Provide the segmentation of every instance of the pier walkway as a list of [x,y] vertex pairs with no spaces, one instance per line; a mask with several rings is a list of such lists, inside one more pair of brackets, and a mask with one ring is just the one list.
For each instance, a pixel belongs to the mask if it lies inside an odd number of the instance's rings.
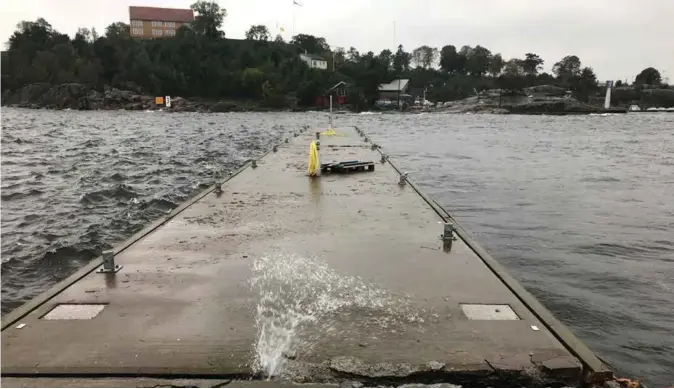
[[222,193],[209,189],[116,248],[115,262],[123,268],[112,274],[97,273],[101,259],[2,319],[2,377],[4,386],[92,386],[91,378],[111,377],[105,385],[136,386],[125,379],[222,378],[242,379],[254,375],[259,378],[275,364],[285,363],[273,372],[294,382],[339,383],[347,379],[398,383],[443,381],[469,385],[486,385],[507,382],[523,384],[568,383],[611,375],[586,348],[515,282],[459,227],[450,252],[443,251],[443,225],[450,218],[409,183],[400,186],[400,172],[353,128],[337,128],[338,136],[321,136],[320,163],[355,160],[376,162],[375,170],[348,174],[331,174],[312,179],[307,176],[307,155],[314,132],[303,132],[257,161],[255,169],[248,165],[222,184]]

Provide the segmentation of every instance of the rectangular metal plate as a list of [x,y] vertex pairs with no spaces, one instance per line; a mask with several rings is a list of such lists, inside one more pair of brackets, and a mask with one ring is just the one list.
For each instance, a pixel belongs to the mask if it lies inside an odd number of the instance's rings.
[[42,317],[42,319],[49,320],[81,320],[92,319],[100,313],[105,308],[106,304],[60,304]]
[[461,307],[465,315],[471,320],[518,320],[520,319],[510,306],[506,304],[499,305],[479,304],[461,304]]

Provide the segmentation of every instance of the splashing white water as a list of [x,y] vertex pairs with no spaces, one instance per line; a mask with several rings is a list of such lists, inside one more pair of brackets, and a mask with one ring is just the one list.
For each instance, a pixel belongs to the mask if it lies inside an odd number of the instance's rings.
[[256,318],[257,338],[254,346],[256,355],[253,365],[254,369],[270,377],[278,375],[282,370],[287,357],[294,357],[300,346],[304,350],[309,350],[315,340],[302,336],[302,330],[308,326],[325,335],[333,330],[331,319],[336,314],[348,309],[373,310],[388,317],[378,317],[374,322],[383,326],[389,324],[399,316],[398,310],[407,303],[407,299],[397,297],[388,292],[367,283],[360,278],[339,275],[323,262],[316,259],[303,258],[295,255],[274,254],[257,259],[253,265],[253,275],[251,285],[259,295]]

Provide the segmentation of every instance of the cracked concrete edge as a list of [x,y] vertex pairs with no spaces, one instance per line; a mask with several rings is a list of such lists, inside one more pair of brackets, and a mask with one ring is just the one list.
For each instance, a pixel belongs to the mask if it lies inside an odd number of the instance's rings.
[[37,377],[33,378],[21,377],[3,377],[1,383],[3,387],[25,388],[42,387],[103,388],[119,387],[152,388],[224,388],[228,387],[239,388],[249,388],[307,387],[340,387],[335,384],[303,384],[271,380],[208,379],[170,379],[139,377],[105,377],[97,378]]
[[[191,375],[177,377],[169,370],[158,369],[153,372],[130,372],[122,376],[108,376],[97,374],[69,373],[64,371],[38,374],[27,372],[2,376],[2,385],[10,387],[171,387],[177,388],[198,387],[414,387],[478,387],[489,386],[493,387],[530,386],[578,386],[581,378],[576,368],[575,374],[565,375],[554,369],[545,369],[543,365],[530,366],[518,359],[460,365],[448,365],[435,361],[430,361],[424,364],[414,365],[407,363],[387,363],[367,364],[358,358],[341,356],[318,363],[310,363],[293,360],[287,360],[281,375],[265,380],[264,377],[241,374],[224,377],[216,373],[196,372]],[[552,359],[546,359],[542,362],[553,361],[557,358],[551,355]]]
[[[46,291],[38,295],[5,315],[1,319],[1,330],[3,331],[20,320],[27,315],[47,302],[60,293],[92,272],[102,265],[103,261],[101,256],[93,259],[70,276],[55,285]],[[215,186],[219,183],[214,183],[196,195],[188,199],[179,205],[167,215],[160,217],[144,228],[127,239],[120,243],[116,244],[112,250],[116,255],[122,252],[136,242],[154,231],[174,218],[186,209],[215,190]],[[227,178],[222,181],[223,184],[232,179],[252,165],[252,160],[249,160],[231,173]],[[288,141],[293,138],[293,135],[274,145],[254,160],[259,160],[265,157],[272,152],[274,148],[280,147]],[[304,132],[303,129],[300,134]]]
[[[546,308],[518,282],[506,272],[505,268],[492,257],[443,207],[424,193],[407,177],[407,184],[446,222],[452,222],[455,226],[457,235],[472,249],[485,264],[503,283],[546,327],[582,364],[585,371],[586,381],[600,383],[613,379],[613,372],[581,341],[564,325],[556,319],[550,311]],[[391,160],[381,147],[381,143],[374,142],[370,135],[364,135],[368,142],[378,145],[377,150],[381,155],[386,156],[387,161],[399,175],[403,173]]]
[[279,379],[299,383],[328,383],[359,382],[368,387],[384,385],[394,387],[405,385],[424,385],[443,384],[455,386],[479,387],[486,386],[502,387],[519,386],[553,386],[566,385],[579,386],[581,377],[579,373],[580,367],[577,363],[576,374],[568,375],[566,371],[558,371],[554,369],[544,369],[544,367],[510,363],[511,367],[507,369],[502,369],[487,362],[459,366],[430,361],[421,365],[414,365],[406,363],[387,363],[367,364],[357,358],[341,356],[317,364],[288,360]]

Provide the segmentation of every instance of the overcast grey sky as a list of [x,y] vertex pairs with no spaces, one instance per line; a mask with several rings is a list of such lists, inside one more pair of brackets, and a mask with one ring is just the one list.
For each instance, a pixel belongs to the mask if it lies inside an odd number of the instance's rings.
[[[240,39],[251,24],[266,24],[273,34],[278,33],[277,24],[285,29],[284,38],[289,39],[294,28],[295,32],[324,36],[331,46],[355,47],[362,52],[392,49],[400,43],[409,51],[424,44],[440,48],[447,44],[473,46],[479,44],[502,54],[504,58],[523,57],[526,52],[538,53],[546,62],[545,67],[548,72],[554,63],[567,54],[577,54],[585,66],[592,66],[600,79],[631,79],[644,68],[653,65],[674,83],[674,0],[414,0],[300,0],[302,7],[292,6],[293,0],[218,0],[219,4],[229,12],[223,27],[228,37]],[[19,21],[44,17],[58,31],[73,35],[78,27],[95,27],[101,34],[107,25],[116,21],[128,22],[128,5],[188,7],[194,0],[0,0],[0,38],[5,43]]]

